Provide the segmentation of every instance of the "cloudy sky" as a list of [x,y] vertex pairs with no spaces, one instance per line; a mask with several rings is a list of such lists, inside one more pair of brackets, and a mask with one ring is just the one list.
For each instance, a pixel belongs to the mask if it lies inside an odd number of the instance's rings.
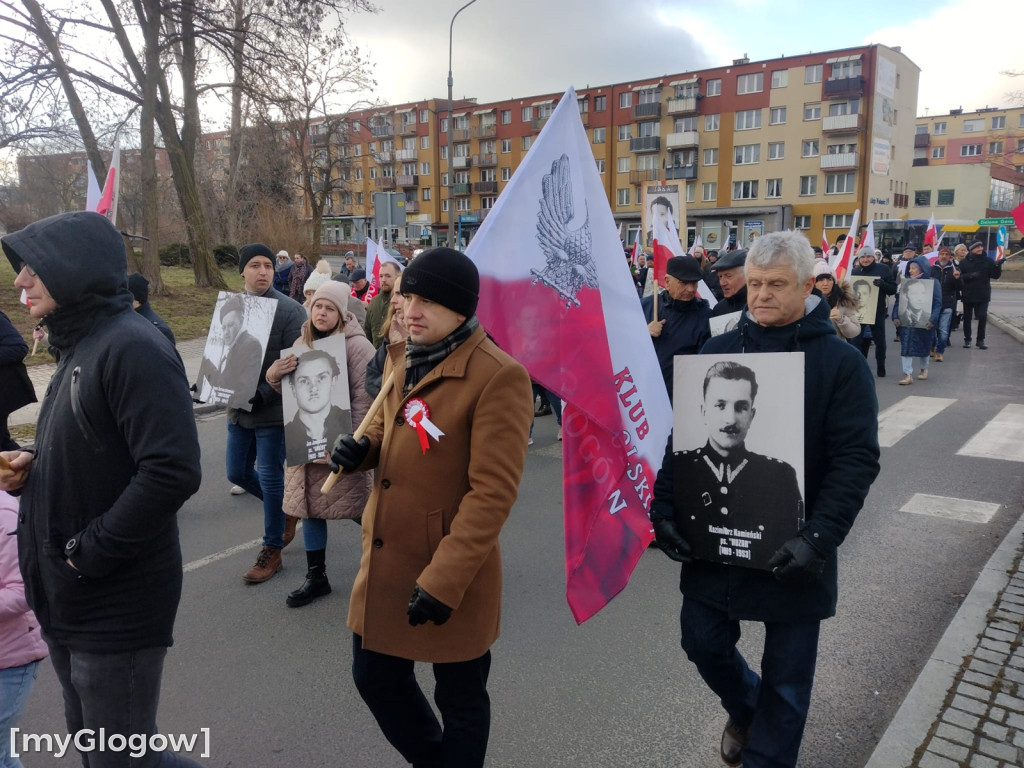
[[[452,69],[455,97],[477,98],[480,103],[498,100],[647,78],[724,65],[746,54],[753,61],[873,43],[898,46],[922,69],[917,114],[942,114],[960,106],[969,111],[988,106],[1010,106],[1007,93],[1024,90],[1024,76],[1014,79],[999,75],[1002,70],[1024,71],[1024,49],[1009,31],[1000,38],[997,30],[1014,28],[1021,18],[1021,0],[860,0],[854,4],[780,0],[476,0],[455,21]],[[448,34],[451,17],[468,0],[376,0],[381,13],[352,18],[347,25],[352,40],[369,53],[375,65],[379,100],[393,104],[447,95]]]

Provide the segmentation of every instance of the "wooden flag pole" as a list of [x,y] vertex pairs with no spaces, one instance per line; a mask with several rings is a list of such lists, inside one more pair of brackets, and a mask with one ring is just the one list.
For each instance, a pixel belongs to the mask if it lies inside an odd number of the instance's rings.
[[654,284],[652,298],[653,322],[658,323],[658,306],[659,284],[655,273],[654,280]]
[[[380,391],[374,400],[353,436],[357,442],[363,437],[394,385],[394,371],[382,385]],[[321,493],[327,495],[338,480],[343,470],[329,474],[321,488]]]

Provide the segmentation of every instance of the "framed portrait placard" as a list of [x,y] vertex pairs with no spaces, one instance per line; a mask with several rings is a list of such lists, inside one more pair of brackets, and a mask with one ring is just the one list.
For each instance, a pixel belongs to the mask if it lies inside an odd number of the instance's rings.
[[196,383],[196,398],[201,402],[222,404],[230,408],[251,411],[250,401],[256,391],[277,305],[277,299],[220,291],[216,302]]
[[674,368],[673,445],[675,523],[698,559],[766,570],[768,561],[782,544],[798,534],[804,519],[804,396],[804,352],[676,356]]
[[296,370],[282,378],[282,398],[287,466],[296,466],[323,459],[336,437],[352,431],[351,404],[348,379],[345,336],[339,333],[314,342],[312,348],[300,344],[281,351],[281,358],[293,354],[298,358]]
[[874,284],[875,277],[870,275],[860,276],[855,275],[850,278],[852,292],[858,303],[856,314],[857,322],[863,325],[873,325],[876,320],[876,315],[880,293],[880,288]]
[[899,310],[898,314],[901,327],[928,329],[932,307],[934,279],[928,278],[917,278],[901,280],[899,291]]

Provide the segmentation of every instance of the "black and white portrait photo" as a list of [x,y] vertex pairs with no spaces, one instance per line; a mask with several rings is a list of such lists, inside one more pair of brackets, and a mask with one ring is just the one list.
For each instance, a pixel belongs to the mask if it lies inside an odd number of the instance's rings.
[[852,276],[851,285],[854,297],[858,303],[856,313],[857,323],[871,325],[875,323],[877,309],[880,293],[880,288],[874,284],[875,276]]
[[689,478],[688,483],[675,485],[676,524],[697,558],[766,570],[771,555],[785,542],[796,535],[803,520],[803,401],[804,353],[796,353],[679,356],[675,358],[673,410],[673,459],[676,476]]
[[285,430],[286,462],[290,467],[325,458],[328,447],[337,436],[352,431],[351,406],[349,394],[345,339],[344,334],[337,334],[314,342],[312,349],[301,344],[282,351],[281,356],[295,355],[297,359],[296,369],[282,379],[282,396]]
[[902,280],[899,287],[899,318],[901,327],[908,327],[928,329],[932,307],[933,293],[933,280],[929,278]]
[[710,331],[712,336],[717,336],[721,334],[732,330],[737,327],[742,315],[742,310],[709,318]]
[[197,399],[203,402],[220,404],[246,411],[251,410],[250,400],[255,394],[276,308],[277,300],[263,297],[224,292],[220,292],[214,310],[196,384]]
[[655,219],[659,219],[666,224],[671,221],[678,233],[683,214],[678,184],[660,185],[657,181],[645,185],[643,196],[644,203],[642,211],[642,225],[645,236],[644,245],[649,248],[653,246],[653,229]]

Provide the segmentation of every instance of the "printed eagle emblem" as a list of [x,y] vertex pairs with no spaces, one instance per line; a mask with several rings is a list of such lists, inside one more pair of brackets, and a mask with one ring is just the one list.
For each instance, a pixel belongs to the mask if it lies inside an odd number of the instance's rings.
[[546,265],[542,270],[530,269],[534,278],[533,283],[542,282],[557,291],[568,307],[581,305],[576,295],[583,286],[598,289],[596,266],[591,255],[592,249],[592,238],[588,212],[582,225],[570,231],[569,226],[574,216],[569,158],[563,153],[558,160],[552,163],[551,172],[542,178],[543,196],[540,201],[537,225],[537,237],[546,259]]

